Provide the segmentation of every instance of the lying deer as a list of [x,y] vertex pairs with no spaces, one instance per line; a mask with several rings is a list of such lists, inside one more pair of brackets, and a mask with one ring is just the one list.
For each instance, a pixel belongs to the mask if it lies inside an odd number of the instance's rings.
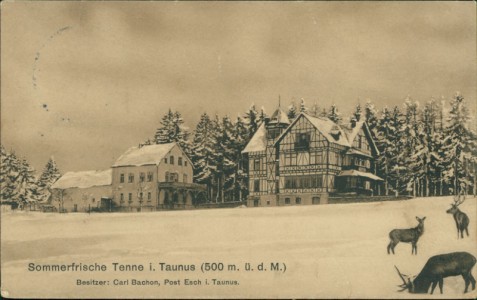
[[387,247],[387,249],[389,255],[391,250],[393,254],[395,254],[394,249],[399,242],[412,243],[412,254],[417,254],[417,242],[420,237],[424,231],[424,221],[426,217],[421,218],[417,217],[416,218],[419,223],[417,227],[408,229],[395,229],[390,232],[389,235],[391,241]]
[[475,290],[476,281],[471,273],[472,269],[476,262],[476,258],[472,255],[466,252],[456,252],[452,253],[433,256],[429,259],[419,274],[411,281],[410,277],[401,273],[395,265],[395,267],[399,275],[403,282],[399,287],[403,288],[399,291],[401,292],[407,289],[410,293],[427,293],[432,283],[431,295],[433,292],[438,282],[439,285],[440,293],[443,294],[443,278],[451,276],[457,276],[461,275],[464,279],[465,283],[465,287],[464,294],[468,291],[469,284],[472,283],[472,290]]
[[451,208],[446,211],[446,213],[452,214],[454,218],[456,224],[457,230],[457,238],[459,238],[459,233],[461,238],[463,238],[463,233],[465,229],[467,236],[469,236],[468,230],[469,220],[468,216],[464,213],[460,211],[461,210],[457,207],[465,201],[465,197],[463,200],[460,200],[460,194],[455,200],[454,198],[454,203],[451,204]]

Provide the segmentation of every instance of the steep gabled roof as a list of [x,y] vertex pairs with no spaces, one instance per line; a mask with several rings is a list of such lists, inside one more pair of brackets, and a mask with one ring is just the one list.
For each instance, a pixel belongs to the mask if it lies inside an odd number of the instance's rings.
[[169,143],[167,144],[149,145],[141,147],[134,147],[130,148],[122,155],[115,162],[112,167],[127,166],[158,165],[161,161],[176,145],[176,143]]
[[356,126],[353,128],[346,128],[345,132],[346,132],[348,140],[350,145],[353,145],[353,143],[360,130],[363,129],[368,138],[371,142],[371,146],[377,155],[379,155],[379,151],[372,136],[369,128],[367,124],[368,123],[363,120],[361,121],[356,122]]
[[290,125],[280,136],[277,140],[275,144],[280,142],[283,138],[289,131],[298,121],[302,117],[307,119],[329,142],[338,144],[344,146],[350,147],[349,143],[342,128],[335,123],[329,119],[325,117],[318,117],[320,118],[310,116],[304,113],[300,113]]
[[245,148],[242,152],[242,153],[246,153],[260,151],[265,151],[266,149],[267,142],[266,137],[266,130],[265,125],[266,124],[262,123],[253,136]]
[[290,122],[288,117],[286,113],[279,108],[277,108],[277,109],[272,115],[269,122],[270,124],[274,124],[278,123],[281,124],[290,124]]
[[100,171],[90,171],[68,172],[66,173],[57,180],[52,186],[53,189],[79,188],[87,188],[95,186],[106,186],[112,184],[112,169]]

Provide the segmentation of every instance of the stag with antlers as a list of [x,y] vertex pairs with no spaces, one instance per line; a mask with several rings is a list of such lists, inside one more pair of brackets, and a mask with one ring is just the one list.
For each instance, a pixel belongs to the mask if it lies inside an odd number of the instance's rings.
[[451,204],[451,208],[446,211],[448,213],[453,215],[456,224],[457,230],[457,238],[461,237],[461,238],[465,237],[463,235],[464,229],[468,237],[469,235],[468,230],[469,220],[468,216],[459,209],[458,206],[462,204],[465,200],[465,198],[464,197],[461,201],[460,199],[460,195],[454,199],[454,203]]
[[417,254],[417,242],[424,231],[424,221],[427,217],[420,218],[416,216],[416,219],[419,223],[417,227],[408,229],[396,229],[392,230],[389,234],[390,242],[387,247],[388,254],[393,253],[391,254],[395,254],[394,249],[399,242],[412,243],[412,254]]
[[472,255],[466,252],[455,252],[453,253],[444,254],[434,256],[429,259],[419,274],[412,281],[409,276],[402,274],[396,266],[395,267],[399,275],[403,282],[404,283],[398,286],[403,289],[399,290],[401,292],[407,289],[411,293],[427,293],[432,283],[431,294],[432,294],[437,284],[439,284],[440,293],[443,294],[443,278],[451,276],[462,276],[465,282],[465,288],[464,293],[466,293],[470,284],[472,284],[472,290],[475,290],[476,281],[472,275],[471,271],[476,262],[476,258]]

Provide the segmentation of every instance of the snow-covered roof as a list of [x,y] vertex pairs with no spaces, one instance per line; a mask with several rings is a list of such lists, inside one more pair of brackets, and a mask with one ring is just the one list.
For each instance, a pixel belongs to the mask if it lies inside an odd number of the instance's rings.
[[262,123],[262,124],[257,130],[245,148],[242,152],[242,153],[246,153],[260,151],[265,151],[267,142],[266,137],[266,131],[265,124]]
[[342,128],[335,123],[329,119],[325,117],[313,117],[306,114],[302,113],[304,117],[308,119],[313,126],[329,141],[341,145],[350,147],[350,143],[348,141]]
[[[360,131],[362,129],[368,132],[369,134],[369,128],[364,120],[363,120],[356,122],[356,125],[352,128],[345,128],[345,132],[347,135],[348,140],[350,145],[353,145],[353,142]],[[371,139],[371,145],[376,153],[379,154],[379,151],[377,147],[373,138],[371,136],[370,141]]]
[[365,153],[354,148],[350,148],[346,153],[347,154],[356,154],[367,157],[374,158],[370,155]]
[[299,119],[302,116],[308,120],[328,141],[334,143],[345,146],[350,147],[350,143],[348,141],[342,128],[335,123],[329,119],[325,117],[313,117],[308,115],[302,112],[292,123],[281,135],[277,140],[276,143],[279,143],[282,139],[288,132],[289,130]]
[[343,176],[355,176],[366,177],[374,180],[383,181],[383,179],[371,173],[358,171],[356,170],[346,170],[339,173],[338,177]]
[[71,172],[67,172],[56,181],[52,186],[53,189],[80,188],[87,188],[95,186],[104,186],[111,185],[112,181],[112,169],[100,171],[89,171]]
[[286,124],[290,124],[289,118],[288,117],[286,113],[279,108],[272,114],[272,115],[269,123],[273,124],[277,123]]
[[365,122],[363,121],[357,121],[355,127],[351,128],[345,131],[347,131],[348,140],[351,145],[358,134],[362,127]]
[[127,166],[157,165],[161,162],[161,161],[172,149],[177,143],[169,143],[167,144],[149,145],[141,147],[134,147],[130,148],[122,155],[115,162],[112,167]]

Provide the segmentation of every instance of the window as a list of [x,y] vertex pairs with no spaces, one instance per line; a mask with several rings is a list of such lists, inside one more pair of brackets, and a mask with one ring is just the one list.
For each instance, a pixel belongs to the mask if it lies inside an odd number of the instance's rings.
[[141,172],[140,175],[139,179],[141,179],[138,181],[143,182],[145,181],[145,173],[143,172]]
[[309,150],[310,140],[310,133],[303,133],[299,132],[301,133],[296,133],[295,140],[295,150],[300,151],[304,151]]
[[270,139],[274,139],[280,135],[280,129],[278,128],[272,128],[267,131],[267,138]]
[[142,203],[143,197],[143,192],[140,192],[139,195],[139,199]]
[[318,188],[322,188],[323,186],[323,177],[320,173],[320,175],[313,175],[291,176],[286,176],[285,179],[285,189],[299,189]]
[[153,181],[153,172],[148,172],[147,175],[147,181],[149,182]]
[[147,201],[150,202],[151,202],[151,192],[148,192],[147,197]]
[[181,166],[182,166],[182,157],[179,157],[178,160],[178,165]]
[[120,174],[120,183],[124,183],[124,178],[125,180],[124,175],[124,174]]
[[166,172],[165,175],[165,181],[168,182],[178,182],[178,173],[168,172]]
[[260,170],[260,159],[255,159],[254,162],[254,170]]
[[128,177],[128,181],[129,183],[133,183],[134,181],[134,174],[133,173],[129,173]]
[[183,182],[186,183],[187,183],[187,178],[188,180],[187,174],[183,174]]
[[95,203],[95,198],[92,198],[92,203]]
[[167,164],[168,162],[167,158],[164,158],[164,163]]
[[128,202],[131,203],[132,201],[132,193],[129,193],[128,196]]
[[319,204],[320,202],[320,197],[312,197],[312,204]]
[[290,198],[285,198],[285,204],[290,204]]
[[174,165],[174,156],[170,156],[170,160],[169,158],[170,162],[171,163],[169,164]]
[[260,190],[260,180],[256,179],[255,181],[254,179],[254,192],[259,192]]
[[188,162],[187,164],[187,160],[184,161],[184,166],[186,166],[187,168]]
[[120,195],[120,203],[123,203],[124,201],[124,195],[122,192]]
[[267,204],[269,207],[270,203],[270,200],[267,200]]
[[297,197],[295,202],[297,203],[295,204],[301,204],[301,198]]

